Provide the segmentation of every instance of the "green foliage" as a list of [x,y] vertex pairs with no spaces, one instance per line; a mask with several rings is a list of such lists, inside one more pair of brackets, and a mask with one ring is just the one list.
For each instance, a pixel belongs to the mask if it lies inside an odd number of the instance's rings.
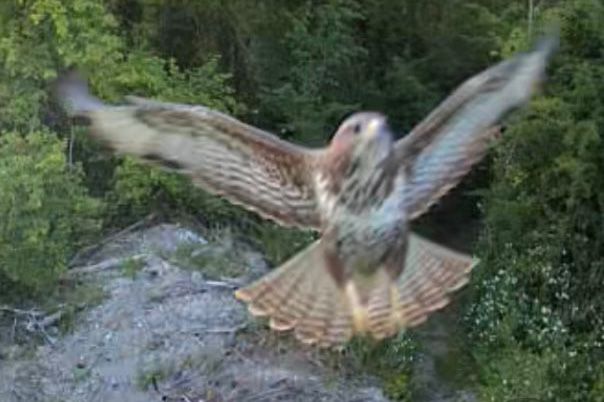
[[391,375],[384,384],[384,392],[386,396],[395,401],[402,402],[408,402],[412,401],[412,397],[411,376],[407,371],[397,371],[391,374]]
[[[219,71],[219,57],[208,55],[204,64],[183,71],[170,59],[163,59],[152,54],[146,48],[128,49],[114,18],[105,8],[104,2],[99,0],[38,0],[24,1],[13,0],[3,3],[0,15],[3,23],[0,29],[0,54],[5,63],[0,76],[0,104],[0,127],[14,128],[26,132],[38,128],[47,123],[63,132],[64,123],[49,105],[46,82],[55,78],[59,69],[73,65],[88,71],[92,88],[100,97],[112,101],[128,93],[176,102],[202,104],[221,110],[237,114],[243,110],[227,83],[231,75]],[[185,205],[192,206],[182,195],[186,193],[184,181],[143,167],[133,167],[131,163],[115,171],[116,159],[98,159],[99,148],[87,139],[80,140],[76,137],[73,159],[82,161],[86,176],[86,183],[96,195],[103,195],[111,185],[115,188],[107,196],[112,205],[117,203],[118,207],[109,209],[109,224],[130,221],[143,212],[149,213],[161,203],[163,207],[173,210]],[[195,194],[194,198],[208,198]],[[124,203],[128,204],[128,208],[121,208]],[[119,222],[115,220],[120,213]]]
[[144,268],[144,262],[139,259],[134,258],[130,258],[121,263],[121,268],[124,273],[124,275],[132,279],[135,279],[140,270]]
[[253,244],[259,247],[263,252],[269,262],[275,265],[281,264],[308,245],[319,236],[313,232],[281,227],[273,222],[264,222],[250,226],[244,233],[252,240]]
[[[551,94],[533,102],[530,108],[511,126],[495,155],[493,184],[486,194],[485,227],[479,247],[483,263],[474,291],[474,299],[467,316],[471,337],[476,343],[475,355],[482,364],[482,390],[487,400],[516,400],[527,397],[543,400],[587,401],[596,399],[593,390],[597,385],[604,338],[604,300],[601,289],[604,278],[604,232],[604,199],[600,190],[604,182],[604,117],[601,98],[604,67],[602,52],[587,52],[585,42],[600,41],[604,28],[595,21],[604,21],[604,8],[589,1],[578,1],[548,10],[547,19],[556,14],[562,22],[562,51],[560,64],[551,72]],[[516,31],[511,41],[517,43],[526,41]],[[574,24],[577,14],[585,17],[581,24]]]
[[386,396],[394,401],[406,402],[411,401],[413,388],[411,383],[412,369],[418,347],[417,341],[405,333],[401,333],[394,337],[381,341],[365,338],[355,338],[340,352],[328,352],[326,356],[331,357],[331,364],[342,373],[357,371],[365,371],[381,379]]
[[145,390],[152,386],[152,385],[165,380],[170,376],[174,368],[167,363],[162,364],[158,362],[149,363],[149,367],[143,368],[139,370],[135,380],[135,383],[140,390]]
[[82,185],[82,172],[78,166],[68,166],[64,156],[64,143],[47,132],[34,132],[24,138],[15,133],[4,133],[0,137],[0,214],[3,218],[0,224],[0,276],[9,282],[2,281],[1,293],[8,292],[9,287],[18,287],[38,294],[52,287],[65,269],[69,258],[73,252],[98,231],[100,203],[87,195],[87,191]]
[[555,396],[555,391],[548,379],[548,368],[553,363],[551,354],[535,354],[514,348],[510,348],[492,357],[497,360],[482,361],[484,381],[493,385],[481,389],[481,401],[507,401],[530,400],[541,401],[551,399]]
[[351,0],[330,0],[316,7],[309,1],[294,14],[290,14],[291,30],[285,34],[285,44],[289,57],[288,68],[280,78],[281,82],[267,91],[261,99],[264,110],[271,114],[272,118],[283,123],[281,127],[283,133],[294,133],[298,140],[318,145],[325,142],[326,135],[343,115],[359,106],[351,101],[359,96],[357,88],[349,83],[360,79],[360,72],[365,62],[366,52],[355,37],[354,26],[362,19],[358,2]]
[[45,107],[48,102],[46,87],[47,81],[56,77],[57,69],[76,63],[84,67],[94,67],[95,78],[105,81],[112,75],[121,56],[120,49],[121,43],[115,32],[116,25],[112,16],[105,12],[102,0],[6,0],[0,6],[0,59],[4,62],[0,74],[0,127],[27,131],[40,128],[48,116],[45,116]]
[[596,373],[596,380],[590,392],[590,399],[596,402],[600,402],[604,401],[604,363],[601,362],[598,367]]
[[181,246],[171,254],[163,257],[184,269],[196,270],[203,273],[205,277],[211,279],[232,278],[240,276],[245,273],[245,250],[240,247],[235,247],[233,241],[234,239],[229,230],[217,230],[209,234],[210,242],[204,245],[186,244]]

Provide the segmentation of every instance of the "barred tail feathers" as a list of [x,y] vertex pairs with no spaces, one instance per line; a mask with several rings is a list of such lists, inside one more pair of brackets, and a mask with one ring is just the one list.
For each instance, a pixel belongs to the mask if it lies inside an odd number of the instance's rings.
[[449,294],[461,288],[469,281],[470,273],[479,260],[470,256],[454,251],[425,239],[415,234],[410,234],[405,269],[399,279],[397,288],[398,294],[397,318],[401,325],[407,327],[413,327],[425,321],[431,312],[441,309],[449,303]]
[[248,304],[248,309],[254,316],[270,316],[269,326],[273,329],[279,331],[293,330],[297,338],[304,343],[325,346],[345,343],[353,334],[351,310],[344,293],[331,276],[326,266],[321,240],[318,240],[279,267],[255,282],[237,291],[234,296]]
[[319,240],[281,266],[259,280],[236,292],[236,297],[249,304],[248,309],[253,315],[270,317],[270,327],[277,331],[293,330],[297,338],[304,343],[322,346],[335,346],[347,342],[353,335],[367,333],[378,340],[394,335],[402,329],[416,326],[424,322],[431,313],[446,306],[450,301],[449,294],[463,286],[469,279],[469,274],[477,261],[468,256],[429,241],[411,233],[403,272],[397,281],[393,281],[386,269],[382,267],[369,277],[361,278],[354,276],[348,280],[343,288],[338,286],[328,272],[322,246]]
[[467,283],[469,275],[477,260],[432,242],[412,233],[410,234],[404,269],[400,277],[394,282],[385,267],[377,270],[375,274],[363,281],[355,281],[359,285],[356,290],[362,300],[367,300],[363,303],[364,329],[376,339],[383,339],[394,335],[402,329],[414,327],[425,321],[431,313],[446,306],[450,300],[449,295]]

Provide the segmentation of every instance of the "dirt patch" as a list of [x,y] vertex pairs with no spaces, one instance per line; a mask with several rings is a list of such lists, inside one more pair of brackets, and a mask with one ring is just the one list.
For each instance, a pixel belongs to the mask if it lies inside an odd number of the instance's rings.
[[[193,252],[197,246],[207,247],[206,240],[186,229],[175,225],[162,225],[123,237],[107,245],[90,258],[89,264],[98,264],[109,259],[121,258],[125,262],[87,274],[90,280],[100,284],[107,295],[102,303],[78,316],[74,330],[54,343],[40,346],[27,356],[0,361],[0,400],[8,402],[27,401],[126,401],[130,402],[171,401],[386,401],[376,379],[363,374],[343,378],[316,360],[313,350],[302,347],[279,347],[280,340],[264,329],[263,324],[250,319],[243,305],[235,300],[232,293],[234,287],[266,272],[267,268],[261,255],[234,242],[221,243],[215,247],[236,247],[243,274],[236,278],[208,278],[201,268],[196,270],[183,269],[165,257],[185,246]],[[131,257],[145,255],[141,263],[131,263]],[[282,342],[289,343],[287,335]]]

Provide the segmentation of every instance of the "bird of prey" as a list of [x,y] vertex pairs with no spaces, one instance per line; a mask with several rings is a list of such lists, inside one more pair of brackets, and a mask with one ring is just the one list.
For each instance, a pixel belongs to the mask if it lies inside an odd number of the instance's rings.
[[125,105],[107,105],[89,93],[87,83],[74,71],[57,79],[56,94],[70,115],[83,117],[89,125],[91,135],[118,154],[134,156],[140,160],[189,176],[194,184],[282,225],[311,229],[320,232],[320,239],[263,277],[236,291],[235,296],[245,302],[253,315],[268,317],[271,328],[278,331],[291,330],[301,342],[325,347],[342,346],[353,336],[363,334],[380,340],[423,322],[430,313],[447,305],[452,292],[464,285],[477,260],[434,243],[410,231],[410,222],[422,214],[458,182],[486,153],[493,139],[500,134],[499,124],[508,113],[526,104],[544,79],[547,62],[557,47],[558,36],[545,36],[532,50],[496,64],[465,81],[407,135],[396,141],[384,115],[376,112],[359,112],[348,117],[338,127],[328,146],[320,149],[311,149],[285,141],[272,134],[206,107],[162,102],[129,96]]

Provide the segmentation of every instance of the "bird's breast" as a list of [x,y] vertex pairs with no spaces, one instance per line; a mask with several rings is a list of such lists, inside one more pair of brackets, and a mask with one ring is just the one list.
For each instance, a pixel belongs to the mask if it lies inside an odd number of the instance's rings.
[[318,203],[322,213],[324,232],[330,233],[340,256],[348,265],[358,265],[357,262],[362,261],[368,264],[377,264],[382,257],[397,244],[406,231],[406,217],[403,203],[402,178],[395,181],[392,191],[382,199],[374,198],[366,198],[363,208],[351,207],[347,199],[341,194],[333,194],[328,191],[329,186],[324,178],[318,177],[317,182]]

